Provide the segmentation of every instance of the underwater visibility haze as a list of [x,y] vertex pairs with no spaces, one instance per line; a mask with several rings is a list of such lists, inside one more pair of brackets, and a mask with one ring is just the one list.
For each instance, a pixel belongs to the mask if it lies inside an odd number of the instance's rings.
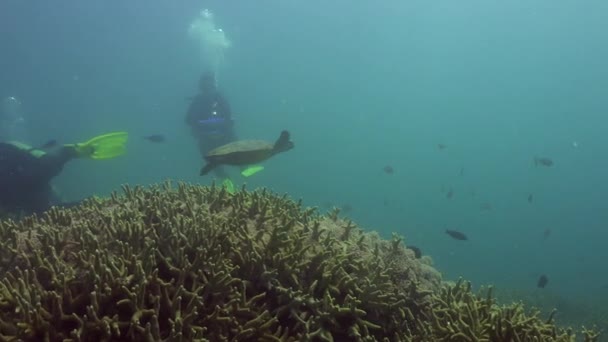
[[[608,1],[478,1],[271,1],[34,1],[3,0],[0,4],[0,140],[18,140],[35,147],[53,140],[65,145],[110,132],[129,132],[126,155],[106,161],[74,160],[51,183],[63,201],[69,202],[92,196],[106,196],[123,184],[148,185],[170,179],[209,186],[217,175],[198,175],[205,161],[185,120],[190,103],[199,90],[199,77],[205,72],[213,73],[215,83],[229,103],[238,138],[262,140],[270,145],[256,145],[253,152],[269,151],[282,130],[288,130],[295,147],[259,163],[264,168],[245,178],[238,166],[223,165],[236,187],[266,188],[299,200],[323,213],[335,207],[367,231],[376,231],[387,240],[395,233],[430,257],[445,281],[470,280],[474,287],[490,284],[510,300],[522,299],[549,310],[556,306],[558,323],[583,324],[576,316],[608,328],[608,200],[607,128],[608,122]],[[603,306],[603,322],[590,312]]]

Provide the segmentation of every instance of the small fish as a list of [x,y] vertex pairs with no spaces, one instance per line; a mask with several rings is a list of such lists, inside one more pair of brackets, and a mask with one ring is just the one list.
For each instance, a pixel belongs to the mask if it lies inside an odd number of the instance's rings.
[[548,229],[545,229],[543,233],[543,237],[545,240],[549,238],[552,232],[551,229],[547,228]]
[[450,188],[446,195],[447,200],[448,199],[451,199],[453,197],[454,193],[452,189]]
[[537,284],[537,287],[540,288],[545,288],[547,285],[549,280],[547,276],[543,274],[539,277]]
[[344,204],[341,208],[341,210],[343,213],[347,213],[351,212],[353,208],[352,207],[350,204]]
[[437,147],[439,150],[443,150],[447,148],[447,145],[443,144],[444,143],[439,143],[438,145],[437,143]]
[[463,233],[459,231],[446,229],[445,233],[447,234],[454,239],[463,241],[468,240],[467,236]]
[[533,194],[529,194],[529,196],[527,198],[528,202],[531,203],[533,202]]
[[392,166],[388,165],[384,167],[383,170],[386,174],[392,175],[394,172],[394,168]]
[[480,204],[480,210],[485,211],[491,211],[493,208],[492,204],[487,202],[485,202]]
[[149,135],[144,137],[144,139],[154,143],[161,143],[166,141],[164,135],[158,134],[152,134],[154,135]]
[[552,159],[545,157],[536,157],[535,156],[534,161],[535,166],[538,166],[551,167],[554,163]]
[[464,167],[461,167],[459,174],[460,176],[464,176]]
[[421,249],[416,246],[410,245],[405,248],[412,250],[414,252],[415,256],[416,259],[420,259],[422,255]]

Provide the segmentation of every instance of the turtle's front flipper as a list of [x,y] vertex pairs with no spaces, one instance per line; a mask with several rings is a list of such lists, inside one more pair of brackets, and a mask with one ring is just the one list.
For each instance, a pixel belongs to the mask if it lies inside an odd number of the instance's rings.
[[213,163],[208,163],[201,169],[200,174],[201,176],[206,175],[213,169],[218,165]]

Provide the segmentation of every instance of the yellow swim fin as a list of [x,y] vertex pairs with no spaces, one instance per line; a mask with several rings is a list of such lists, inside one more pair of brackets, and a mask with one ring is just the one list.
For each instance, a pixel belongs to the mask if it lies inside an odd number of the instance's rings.
[[233,183],[229,178],[225,178],[222,182],[222,186],[225,188],[228,193],[233,194],[235,193],[235,187]]
[[260,165],[254,165],[250,166],[241,171],[241,175],[245,177],[249,177],[265,169],[264,168],[264,167]]
[[95,137],[84,143],[70,144],[64,146],[72,147],[75,149],[76,153],[79,158],[88,158],[97,160],[114,158],[126,154],[126,145],[128,138],[128,132],[112,132]]

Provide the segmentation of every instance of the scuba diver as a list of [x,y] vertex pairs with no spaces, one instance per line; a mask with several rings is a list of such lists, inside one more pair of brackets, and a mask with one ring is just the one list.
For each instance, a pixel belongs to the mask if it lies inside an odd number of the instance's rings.
[[9,141],[0,142],[0,211],[14,215],[30,214],[44,211],[55,205],[67,205],[67,203],[60,203],[54,193],[50,181],[60,173],[67,162],[77,158],[98,159],[108,159],[123,155],[126,151],[126,144],[128,136],[127,132],[115,132],[96,137],[84,143],[70,144],[59,146],[53,139],[37,149],[21,143]]
[[[197,139],[199,152],[200,151],[202,158],[211,150],[217,147],[237,140],[234,130],[234,122],[231,116],[231,111],[229,103],[218,89],[215,74],[211,72],[204,72],[199,79],[199,92],[193,99],[188,109],[185,121],[190,127],[193,136]],[[214,169],[215,175],[221,178],[227,178],[226,173],[220,168]]]
[[10,96],[3,99],[0,105],[0,141],[9,140],[15,140],[26,139],[27,133],[25,121],[23,114],[22,105],[20,100],[13,96]]

